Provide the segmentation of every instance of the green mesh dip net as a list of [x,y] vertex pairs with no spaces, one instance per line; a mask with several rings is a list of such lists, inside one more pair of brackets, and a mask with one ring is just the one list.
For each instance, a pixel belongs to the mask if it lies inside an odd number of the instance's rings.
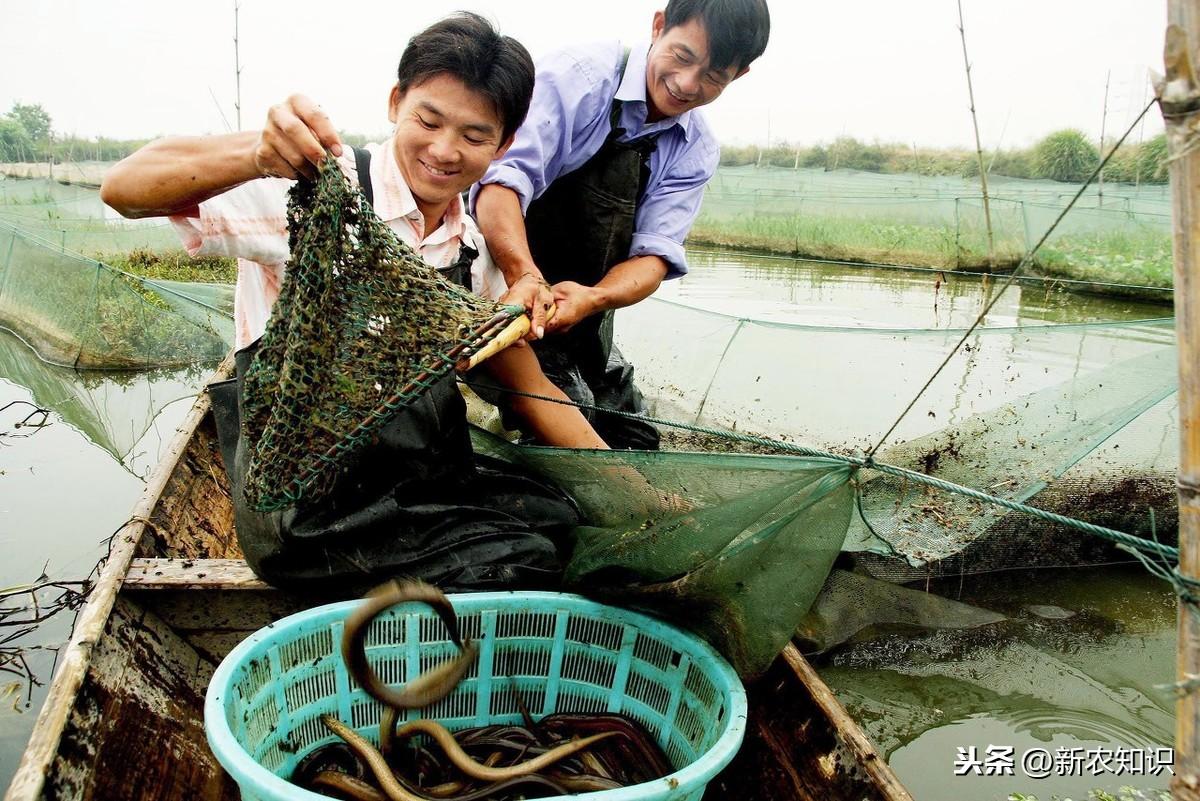
[[520,307],[501,306],[449,282],[405,244],[376,216],[359,189],[351,184],[331,157],[326,158],[315,181],[299,181],[290,192],[288,211],[290,257],[280,295],[245,382],[243,393],[243,433],[251,449],[245,484],[246,501],[255,511],[271,512],[299,502],[316,502],[329,493],[341,463],[396,413],[412,403],[460,360],[477,351],[522,312]]

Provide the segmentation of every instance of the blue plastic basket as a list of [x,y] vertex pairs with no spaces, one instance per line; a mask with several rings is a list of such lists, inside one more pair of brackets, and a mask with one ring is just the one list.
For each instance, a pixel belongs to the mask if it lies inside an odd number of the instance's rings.
[[[616,712],[638,720],[658,740],[676,771],[664,779],[588,795],[598,801],[700,800],[708,781],[732,759],[743,738],[747,708],[745,692],[734,670],[709,645],[692,635],[647,616],[599,604],[574,595],[524,592],[451,595],[463,635],[480,642],[478,664],[449,696],[428,709],[408,711],[407,718],[432,717],[452,730],[482,725],[521,723],[516,691],[535,717],[556,712]],[[377,744],[381,707],[350,678],[340,654],[343,623],[357,601],[322,606],[287,617],[251,635],[224,659],[213,675],[205,702],[205,729],[214,754],[239,785],[245,801],[319,801],[327,797],[299,789],[284,780],[307,752],[337,739],[319,721],[321,714],[333,714]],[[377,616],[366,636],[368,659],[384,681],[398,686],[457,652],[441,620],[425,605],[406,602]]]

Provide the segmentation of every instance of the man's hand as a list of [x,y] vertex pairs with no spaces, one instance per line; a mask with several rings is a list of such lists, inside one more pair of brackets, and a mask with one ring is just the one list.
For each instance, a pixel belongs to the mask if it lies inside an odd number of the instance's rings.
[[523,306],[531,321],[530,331],[526,340],[541,339],[545,333],[547,313],[555,302],[555,296],[549,284],[537,273],[527,272],[519,278],[500,299],[499,303]]
[[553,285],[553,298],[557,308],[554,316],[547,325],[549,332],[565,332],[584,319],[602,310],[599,304],[599,295],[595,287],[589,287],[569,280]]
[[254,155],[255,165],[261,176],[297,179],[302,175],[311,178],[316,176],[316,167],[324,160],[326,148],[339,157],[342,151],[340,139],[330,119],[314,101],[302,95],[292,95],[283,102],[274,106],[269,110],[266,124],[255,146]]

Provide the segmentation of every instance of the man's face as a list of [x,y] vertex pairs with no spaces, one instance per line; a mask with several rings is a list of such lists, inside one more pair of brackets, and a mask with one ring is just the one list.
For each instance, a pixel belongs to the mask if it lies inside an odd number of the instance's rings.
[[706,27],[699,16],[665,31],[665,16],[661,10],[655,14],[652,30],[652,45],[648,55],[646,75],[649,113],[648,120],[655,121],[680,114],[714,101],[732,81],[746,72],[747,67],[738,71],[734,65],[718,70],[712,69],[709,63],[709,42]]
[[482,94],[469,88],[458,79],[446,74],[439,74],[400,93],[398,87],[393,87],[389,105],[389,118],[395,125],[393,144],[396,159],[402,174],[422,211],[427,213],[430,208],[441,212],[451,200],[481,178],[492,161],[503,155],[512,140],[502,141],[502,121],[490,101]]

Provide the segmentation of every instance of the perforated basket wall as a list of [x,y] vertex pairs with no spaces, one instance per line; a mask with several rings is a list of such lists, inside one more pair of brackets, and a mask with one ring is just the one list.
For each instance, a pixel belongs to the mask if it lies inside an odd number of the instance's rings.
[[[746,694],[735,672],[712,648],[698,638],[649,617],[558,593],[480,593],[451,596],[464,635],[480,642],[479,662],[452,694],[431,708],[407,712],[407,718],[435,718],[451,729],[521,722],[514,687],[535,717],[556,712],[618,712],[637,720],[657,739],[677,771],[662,780],[588,795],[599,801],[700,800],[707,782],[732,759],[743,738],[746,716]],[[240,785],[243,800],[314,801],[324,798],[285,782],[300,758],[317,747],[336,739],[318,720],[322,714],[334,714],[376,743],[381,709],[349,676],[339,651],[344,621],[356,602],[327,605],[293,615],[259,631],[237,646],[216,670],[205,700],[205,727],[213,753]],[[441,622],[427,607],[404,603],[377,617],[366,637],[368,659],[386,682],[399,685],[457,652]]]

